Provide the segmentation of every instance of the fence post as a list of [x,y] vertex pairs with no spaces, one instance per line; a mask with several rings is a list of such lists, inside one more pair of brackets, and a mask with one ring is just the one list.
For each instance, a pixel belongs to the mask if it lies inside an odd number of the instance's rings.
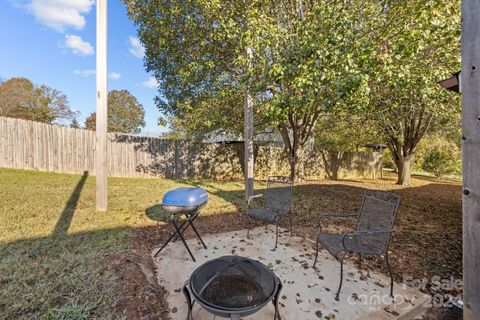
[[462,146],[463,168],[463,265],[464,287],[464,320],[480,319],[480,194],[480,65],[480,0],[462,0],[462,67],[460,81],[460,90],[462,94]]
[[96,143],[95,162],[96,184],[96,209],[99,211],[106,211],[107,209],[107,120],[107,60],[107,0],[97,0],[96,23],[96,73],[97,90],[96,99]]

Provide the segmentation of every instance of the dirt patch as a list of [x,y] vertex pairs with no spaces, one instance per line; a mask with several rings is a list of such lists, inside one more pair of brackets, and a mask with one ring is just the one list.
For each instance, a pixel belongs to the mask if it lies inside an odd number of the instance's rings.
[[[362,197],[366,189],[389,190],[401,196],[401,205],[397,216],[396,229],[390,244],[390,260],[397,280],[402,281],[408,277],[428,280],[424,292],[430,292],[430,282],[433,276],[439,276],[443,279],[453,278],[462,279],[462,226],[461,187],[459,183],[418,178],[412,178],[412,186],[406,187],[396,186],[392,177],[383,179],[354,181],[313,181],[294,186],[293,225],[294,234],[313,240],[317,231],[318,213],[326,211],[357,211],[361,205]],[[241,198],[237,199],[226,191],[224,198],[237,206],[238,212],[207,215],[201,215],[196,223],[201,234],[216,233],[245,229],[248,225],[255,226],[262,225],[252,221],[246,217]],[[139,292],[133,284],[126,287],[130,295],[137,293],[140,297],[134,300],[134,306],[124,308],[139,319],[146,319],[140,310],[142,306],[149,305],[151,299],[160,299],[152,303],[152,314],[161,314],[161,319],[167,319],[168,307],[165,301],[165,291],[157,286],[153,291]],[[134,245],[142,254],[144,262],[154,247],[164,242],[171,232],[170,225],[162,224],[158,226],[151,225],[138,229],[133,240]],[[328,231],[341,232],[355,227],[355,218],[346,219],[327,219],[323,221]],[[364,255],[362,264],[362,268],[387,272],[386,265],[382,257]],[[429,312],[430,319],[456,319],[456,310],[435,309]],[[148,282],[147,278],[136,263],[131,263],[141,281]],[[280,222],[283,227],[288,228],[288,218]],[[189,231],[186,236],[190,238],[193,234]],[[149,261],[148,268],[154,270]],[[459,292],[447,292],[454,295]]]
[[113,266],[117,277],[117,296],[116,307],[117,311],[127,319],[170,319],[168,305],[166,301],[166,297],[167,293],[164,288],[158,285],[156,281],[155,270],[149,255],[141,251],[140,252],[130,251],[119,255],[112,259]]
[[433,308],[428,310],[427,314],[425,315],[424,320],[461,320],[463,319],[463,315],[462,311],[457,308]]

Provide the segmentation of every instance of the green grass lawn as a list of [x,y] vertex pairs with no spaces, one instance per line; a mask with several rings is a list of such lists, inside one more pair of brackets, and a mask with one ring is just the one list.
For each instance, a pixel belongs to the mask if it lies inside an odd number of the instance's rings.
[[40,172],[0,169],[0,318],[9,319],[44,318],[48,319],[116,318],[120,317],[111,307],[114,297],[114,275],[107,262],[121,251],[128,250],[130,237],[135,229],[154,224],[145,214],[146,209],[159,203],[165,191],[178,186],[191,185],[201,186],[210,192],[209,204],[204,209],[205,214],[235,211],[243,202],[243,182],[179,181],[156,179],[134,179],[112,178],[108,179],[109,209],[107,213],[95,212],[95,177]]
[[[229,228],[242,229],[245,222],[240,215],[232,214],[244,209],[243,181],[230,181],[143,179],[110,178],[108,182],[109,198],[109,209],[107,213],[95,212],[95,178],[85,176],[4,169],[0,169],[0,319],[52,319],[131,318],[131,313],[124,315],[117,312],[137,312],[138,303],[129,304],[130,310],[116,303],[127,296],[136,298],[135,291],[119,291],[119,283],[136,284],[127,277],[122,277],[116,265],[122,265],[129,273],[128,265],[135,265],[137,261],[125,263],[124,257],[135,253],[147,261],[151,249],[160,242],[161,232],[149,213],[156,210],[147,210],[158,205],[167,190],[180,186],[199,186],[209,191],[209,201],[197,223],[202,232],[221,232]],[[432,177],[414,176],[410,187],[395,186],[395,177],[387,174],[385,178],[335,181],[309,181],[296,185],[294,189],[293,217],[294,233],[313,240],[316,234],[318,213],[324,211],[352,211],[359,208],[363,194],[368,189],[387,189],[399,194],[402,200],[391,245],[391,261],[398,279],[410,275],[420,278],[436,275],[460,278],[462,257],[461,188],[459,181],[441,180]],[[384,271],[384,262],[366,257],[363,266]],[[159,295],[147,296],[151,303],[168,312],[168,307],[163,306]],[[327,221],[328,226],[336,229],[350,226],[334,221]],[[256,189],[259,193],[265,184],[256,182]]]

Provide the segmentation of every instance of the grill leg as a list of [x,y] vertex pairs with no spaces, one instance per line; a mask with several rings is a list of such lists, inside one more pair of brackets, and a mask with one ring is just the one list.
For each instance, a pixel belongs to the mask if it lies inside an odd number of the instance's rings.
[[157,257],[158,255],[168,244],[177,234],[174,232],[169,238],[155,254],[154,257]]
[[273,302],[275,309],[275,311],[274,320],[281,320],[281,317],[279,311],[278,305],[280,293],[282,289],[283,286],[280,280],[277,278],[278,285],[278,289],[276,293],[272,302]]
[[175,221],[172,222],[175,228],[179,238],[180,238],[187,250],[193,261],[196,262],[196,261],[190,249],[187,244],[183,235],[180,230]]
[[339,296],[341,289],[343,281],[343,263],[346,253],[345,253],[340,260],[340,281],[338,290],[336,294],[335,300],[338,301],[339,301]]
[[[183,235],[184,232],[185,233],[188,227],[188,223],[187,225],[188,219],[187,221],[183,221],[179,228],[179,229]],[[178,234],[174,233],[174,238],[173,236],[172,242],[173,242],[177,241],[179,237],[178,238]]]
[[[186,215],[187,220],[182,222],[179,229],[181,230],[182,234],[184,234],[188,228],[194,221],[198,216],[200,212],[198,211],[196,214],[192,215]],[[178,241],[178,235],[175,235],[173,241],[174,243],[177,239]],[[186,226],[183,225],[187,224],[186,225]]]
[[183,292],[187,301],[188,308],[188,312],[187,319],[185,320],[193,320],[192,311],[193,304],[192,301],[189,291],[187,287],[187,286],[186,282],[183,288]]
[[392,271],[389,263],[388,256],[388,247],[385,254],[385,258],[387,266],[390,276],[390,294],[391,298],[394,298],[393,293],[393,289],[394,283]]
[[189,224],[192,228],[194,232],[202,244],[205,249],[207,249],[207,247],[202,239],[199,234],[196,228],[193,223],[189,221]]

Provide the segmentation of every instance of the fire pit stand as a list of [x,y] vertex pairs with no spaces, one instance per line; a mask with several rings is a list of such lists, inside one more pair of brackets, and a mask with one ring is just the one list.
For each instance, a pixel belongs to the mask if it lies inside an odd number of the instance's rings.
[[237,256],[224,256],[206,262],[197,268],[186,282],[183,288],[183,292],[186,298],[188,306],[187,320],[193,320],[192,309],[196,301],[202,308],[217,316],[226,318],[235,319],[253,314],[257,312],[271,301],[275,308],[274,320],[281,319],[278,307],[278,298],[282,288],[282,284],[278,277],[266,266],[258,261],[249,258]]

